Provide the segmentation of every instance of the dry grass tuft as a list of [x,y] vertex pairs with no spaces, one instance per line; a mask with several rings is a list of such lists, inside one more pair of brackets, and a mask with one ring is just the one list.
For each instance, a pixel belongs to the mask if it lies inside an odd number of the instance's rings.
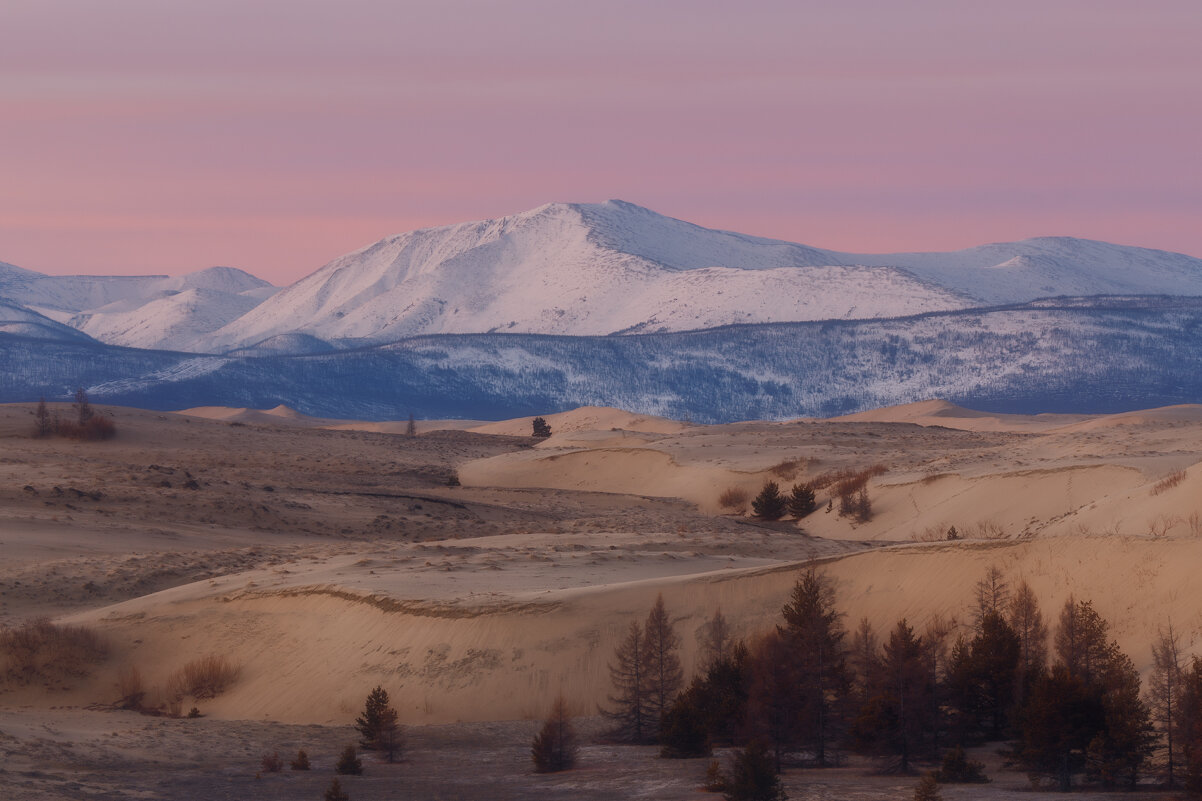
[[769,468],[769,472],[775,476],[785,480],[792,480],[803,470],[807,467],[809,460],[804,458],[798,458],[796,459],[787,459]]
[[1178,485],[1185,479],[1186,475],[1185,470],[1177,470],[1156,483],[1152,488],[1150,492],[1152,496],[1158,495]]
[[210,655],[188,663],[171,675],[168,679],[166,693],[169,702],[181,700],[186,695],[198,700],[216,697],[236,681],[240,670],[225,657],[218,655]]
[[141,672],[134,666],[124,667],[118,676],[116,687],[118,695],[117,705],[122,709],[135,710],[143,709],[146,696],[146,687]]
[[750,498],[748,491],[738,487],[729,487],[719,496],[718,501],[720,507],[727,510],[734,511],[744,511]]
[[108,644],[92,629],[81,626],[56,625],[45,619],[36,619],[15,628],[0,628],[0,685],[23,686],[41,683],[59,688],[67,679],[87,677],[93,666],[107,658]]

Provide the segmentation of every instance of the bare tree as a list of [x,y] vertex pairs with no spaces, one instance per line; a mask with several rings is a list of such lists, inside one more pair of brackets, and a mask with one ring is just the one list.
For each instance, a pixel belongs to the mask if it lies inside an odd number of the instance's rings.
[[607,718],[616,724],[613,734],[618,739],[638,743],[647,742],[653,730],[649,707],[645,636],[642,628],[637,621],[632,621],[625,638],[615,650],[614,660],[609,666],[610,677],[614,687],[614,694],[608,697],[611,708],[598,710]]
[[1047,627],[1043,620],[1035,594],[1025,580],[1019,583],[1009,601],[1007,619],[1011,627],[1018,636],[1020,644],[1019,681],[1020,693],[1026,679],[1045,666],[1047,661]]
[[728,655],[733,644],[729,624],[718,607],[715,611],[713,616],[697,630],[696,636],[701,657],[701,665],[706,668]]
[[35,414],[35,436],[42,437],[48,436],[51,432],[51,422],[45,399],[41,396]]
[[644,626],[644,637],[646,653],[648,709],[652,716],[651,721],[653,730],[657,731],[663,715],[670,707],[681,687],[683,680],[683,672],[678,654],[679,640],[665,609],[662,594],[659,594]]
[[542,773],[557,772],[570,769],[575,765],[578,749],[576,736],[567,707],[566,702],[561,693],[555,700],[551,712],[539,734],[535,736],[532,746],[532,757],[536,772]]
[[1009,587],[1003,573],[996,565],[992,565],[987,570],[984,577],[978,581],[975,588],[976,604],[974,616],[974,627],[979,634],[982,619],[991,612],[1004,616],[1009,598]]
[[1161,738],[1166,772],[1166,787],[1172,790],[1176,784],[1176,770],[1182,745],[1179,729],[1181,723],[1182,697],[1184,690],[1184,671],[1179,639],[1170,622],[1167,628],[1160,631],[1157,641],[1152,645],[1153,667],[1149,683],[1149,704],[1154,722]]

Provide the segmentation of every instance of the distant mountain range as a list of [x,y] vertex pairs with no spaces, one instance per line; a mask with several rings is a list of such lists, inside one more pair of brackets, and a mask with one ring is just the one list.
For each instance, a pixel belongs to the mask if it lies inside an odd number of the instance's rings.
[[209,353],[261,347],[268,352],[308,352],[386,343],[406,337],[442,333],[523,333],[579,336],[684,331],[728,325],[844,319],[875,319],[1032,301],[1044,297],[1109,295],[1202,295],[1202,260],[1185,255],[1069,238],[1045,238],[990,245],[950,253],[850,254],[700,227],[618,200],[599,204],[551,204],[511,217],[420,230],[393,236],[336,260],[280,291],[239,269],[213,268],[178,278],[45,276],[0,264],[0,297],[110,344]]
[[309,414],[376,417],[527,414],[592,403],[704,420],[830,414],[937,396],[998,411],[1120,411],[1127,396],[1132,407],[1202,400],[1196,349],[1202,322],[1202,260],[1179,254],[1070,238],[1039,238],[947,253],[849,254],[699,227],[618,200],[599,204],[552,204],[510,217],[394,235],[334,261],[283,290],[238,269],[217,267],[179,277],[46,276],[0,262],[0,401],[61,397],[84,383],[98,400],[159,408],[215,404],[266,407],[285,402]]

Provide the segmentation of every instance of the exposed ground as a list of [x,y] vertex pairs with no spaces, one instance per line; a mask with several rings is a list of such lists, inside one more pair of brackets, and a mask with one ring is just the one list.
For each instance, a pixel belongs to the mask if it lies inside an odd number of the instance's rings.
[[[561,690],[581,715],[592,715],[608,691],[607,663],[619,636],[662,592],[682,639],[686,669],[695,661],[695,633],[716,607],[745,635],[771,626],[801,564],[819,558],[834,578],[850,623],[865,617],[882,629],[904,615],[920,626],[934,615],[964,619],[975,581],[992,564],[1031,583],[1049,617],[1070,594],[1092,598],[1135,663],[1145,668],[1156,627],[1171,619],[1193,653],[1202,653],[1202,590],[1192,576],[1202,557],[1202,408],[1182,407],[1105,417],[986,415],[931,402],[835,420],[696,426],[598,408],[547,416],[555,434],[533,441],[529,422],[420,424],[416,438],[403,435],[407,424],[312,420],[286,410],[196,409],[185,415],[110,408],[119,437],[99,443],[31,439],[32,405],[0,406],[0,623],[16,625],[41,615],[91,627],[106,640],[108,654],[83,676],[9,676],[0,687],[0,785],[6,798],[320,798],[364,696],[377,683],[388,688],[410,732],[406,759],[345,781],[352,798],[698,798],[704,762],[655,760],[653,750],[599,744],[597,719],[582,720],[587,741],[581,769],[549,778],[529,773],[528,745],[538,719]],[[868,485],[876,517],[862,524],[821,508],[802,522],[764,523],[719,507],[716,498],[732,486],[753,494],[769,478],[787,486],[839,470],[858,470],[883,465]],[[137,667],[152,698],[183,663],[217,653],[239,666],[238,680],[217,698],[197,700],[203,719],[154,718],[112,709],[121,672]],[[870,764],[827,771],[790,771],[785,779],[791,798],[907,798],[914,780],[870,775]],[[944,798],[1001,798],[1026,790],[1026,777],[998,769],[988,788],[944,788]],[[315,771],[255,776],[262,753],[278,750],[285,761],[301,746],[314,755]],[[945,540],[952,525],[965,539]]]

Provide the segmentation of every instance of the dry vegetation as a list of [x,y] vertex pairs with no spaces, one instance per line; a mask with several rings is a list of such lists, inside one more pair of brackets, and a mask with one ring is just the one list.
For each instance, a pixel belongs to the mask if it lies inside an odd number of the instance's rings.
[[750,494],[747,490],[737,487],[730,487],[722,492],[718,499],[719,506],[723,509],[728,511],[740,513],[746,510],[747,504],[750,498]]
[[1154,496],[1158,495],[1180,484],[1186,477],[1186,472],[1183,470],[1177,470],[1159,481],[1151,488],[1150,494]]
[[13,628],[0,628],[0,688],[41,684],[53,689],[62,689],[67,681],[88,676],[92,668],[106,659],[108,647],[104,639],[90,628],[55,624],[46,619],[37,619]]

